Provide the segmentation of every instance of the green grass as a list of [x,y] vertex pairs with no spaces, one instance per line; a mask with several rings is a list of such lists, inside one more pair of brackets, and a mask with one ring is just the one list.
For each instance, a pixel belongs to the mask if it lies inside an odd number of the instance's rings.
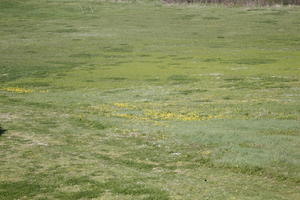
[[35,1],[1,0],[0,8],[0,199],[153,199],[252,199],[299,199],[300,167],[299,151],[300,137],[300,43],[300,7],[260,8],[202,6],[198,5],[165,5],[156,1],[120,2],[72,0],[45,0]]

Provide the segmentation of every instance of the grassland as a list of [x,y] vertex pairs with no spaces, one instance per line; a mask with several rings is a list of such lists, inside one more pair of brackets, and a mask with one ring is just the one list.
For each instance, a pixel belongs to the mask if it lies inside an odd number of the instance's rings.
[[214,199],[271,200],[287,199],[294,200],[300,198],[300,42],[300,7],[254,8],[202,7],[198,5],[165,5],[159,2],[114,2],[74,0],[26,0],[0,0],[0,127],[0,200],[21,199],[158,199]]

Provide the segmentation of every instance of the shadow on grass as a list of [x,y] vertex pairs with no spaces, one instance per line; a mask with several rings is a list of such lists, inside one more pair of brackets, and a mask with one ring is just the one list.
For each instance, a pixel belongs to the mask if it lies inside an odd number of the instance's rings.
[[0,136],[6,132],[8,130],[3,129],[0,125]]

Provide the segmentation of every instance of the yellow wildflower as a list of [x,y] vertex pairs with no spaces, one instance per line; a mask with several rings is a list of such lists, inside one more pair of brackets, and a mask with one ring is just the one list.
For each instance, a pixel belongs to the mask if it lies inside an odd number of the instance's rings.
[[6,88],[2,88],[1,90],[10,92],[21,93],[31,93],[34,91],[30,89],[19,88],[15,87],[8,87]]
[[135,106],[127,104],[128,103],[116,103],[112,104],[116,107],[121,108],[131,109],[135,108]]

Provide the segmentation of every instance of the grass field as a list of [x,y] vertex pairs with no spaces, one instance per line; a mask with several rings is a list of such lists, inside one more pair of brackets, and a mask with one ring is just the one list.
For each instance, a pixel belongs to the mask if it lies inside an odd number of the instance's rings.
[[0,126],[0,200],[21,199],[105,199],[164,200],[168,199],[257,200],[300,199],[300,7],[258,8],[188,5],[166,5],[157,1],[115,2],[76,0],[0,0]]

